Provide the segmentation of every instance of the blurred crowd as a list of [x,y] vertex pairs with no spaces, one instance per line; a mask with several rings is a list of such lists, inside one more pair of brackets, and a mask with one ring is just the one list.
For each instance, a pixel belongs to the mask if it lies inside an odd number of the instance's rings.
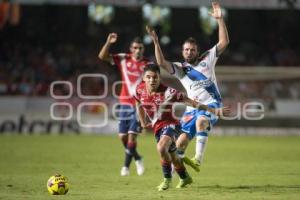
[[[80,74],[89,73],[100,73],[108,76],[109,85],[120,79],[118,69],[98,60],[97,55],[100,47],[105,41],[107,34],[112,31],[118,32],[120,36],[120,42],[111,51],[116,52],[126,52],[128,48],[128,43],[134,36],[144,34],[142,27],[138,32],[134,32],[127,26],[123,28],[119,25],[124,24],[124,18],[109,26],[99,25],[84,19],[70,23],[66,26],[65,22],[59,22],[58,17],[44,22],[42,17],[37,19],[35,14],[31,14],[34,8],[23,8],[23,20],[16,24],[6,24],[0,30],[0,95],[49,96],[49,89],[52,82],[62,80],[71,82],[74,87],[74,96],[76,96],[77,78]],[[249,26],[240,30],[234,19],[239,13],[229,13],[228,24],[231,42],[230,46],[218,61],[218,67],[223,65],[236,66],[300,66],[299,48],[297,37],[299,27],[294,24],[288,29],[286,35],[281,35],[286,27],[280,24],[277,31],[271,30],[262,35],[263,30],[254,30]],[[296,79],[291,81],[280,80],[276,81],[224,82],[221,89],[224,97],[251,98],[261,97],[266,98],[287,98],[300,99],[300,81]],[[171,60],[178,60],[181,50],[181,42],[186,36],[170,32],[171,43],[163,47],[167,58]],[[103,81],[98,79],[90,79],[82,84],[83,92],[90,96],[103,93]],[[212,35],[204,40],[201,31],[192,34],[199,34],[198,39],[202,50],[209,48],[215,43],[217,36],[217,31]],[[147,44],[145,54],[153,60],[153,45]],[[55,94],[60,95],[68,93],[63,87],[55,87]],[[175,32],[179,25],[172,22]],[[260,24],[269,20],[265,18]],[[299,16],[298,12],[292,15]],[[142,20],[139,25],[143,27]],[[112,89],[108,93],[112,95]],[[135,16],[126,15],[130,18]],[[69,16],[66,20],[73,18]],[[53,13],[48,11],[48,15]]]
[[[110,74],[110,81],[118,80],[117,74],[114,78],[114,69],[112,69],[105,64],[98,62],[96,51],[92,56],[86,48],[81,50],[81,51],[72,45],[58,45],[52,52],[41,47],[33,47],[27,44],[26,45],[22,44],[13,48],[9,47],[7,43],[1,43],[0,64],[0,95],[17,95],[42,96],[49,95],[49,88],[52,82],[57,81],[70,81],[76,88],[76,82],[78,75],[85,73],[92,73],[113,74],[112,77]],[[88,93],[93,93],[97,90],[101,91],[101,84],[96,84],[92,87],[88,87],[91,91]],[[64,93],[63,91],[59,91],[59,88],[55,88],[57,93]]]

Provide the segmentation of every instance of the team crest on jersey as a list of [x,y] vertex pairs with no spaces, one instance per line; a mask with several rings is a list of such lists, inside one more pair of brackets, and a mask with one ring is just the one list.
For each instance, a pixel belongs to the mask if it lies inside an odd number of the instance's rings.
[[158,96],[155,96],[154,101],[156,105],[160,105],[163,101],[163,97],[159,96],[161,95],[156,95]]
[[202,67],[206,67],[207,65],[207,63],[205,62],[201,62],[198,64]]

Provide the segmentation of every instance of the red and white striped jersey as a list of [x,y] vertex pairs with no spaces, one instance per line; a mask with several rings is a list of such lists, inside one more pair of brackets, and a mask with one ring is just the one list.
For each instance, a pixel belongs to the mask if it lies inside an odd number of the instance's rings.
[[144,110],[147,116],[151,121],[153,129],[155,134],[162,128],[168,125],[173,124],[179,124],[179,120],[175,119],[175,117],[172,108],[174,102],[180,102],[183,100],[184,94],[172,88],[165,86],[161,83],[158,89],[154,94],[148,94],[145,83],[143,82],[137,86],[136,91],[135,98],[140,104]]
[[121,104],[124,104],[135,105],[134,93],[135,93],[136,86],[140,83],[142,79],[142,75],[144,67],[149,63],[149,60],[144,57],[140,60],[136,61],[132,59],[131,54],[119,53],[121,54],[114,54],[113,56],[113,60],[112,64],[114,64],[118,66],[121,73],[122,79],[122,83],[121,92],[119,96],[119,100]]

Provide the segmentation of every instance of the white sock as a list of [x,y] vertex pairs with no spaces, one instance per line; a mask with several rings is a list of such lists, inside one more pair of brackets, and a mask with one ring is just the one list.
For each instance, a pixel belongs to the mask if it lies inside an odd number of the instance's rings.
[[195,158],[202,163],[203,161],[204,154],[207,144],[208,140],[208,136],[196,136],[196,147]]

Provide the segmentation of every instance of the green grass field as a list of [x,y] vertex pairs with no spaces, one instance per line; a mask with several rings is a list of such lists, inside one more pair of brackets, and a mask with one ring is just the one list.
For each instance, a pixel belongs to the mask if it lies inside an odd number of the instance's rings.
[[[8,135],[0,136],[0,200],[15,200],[22,199],[35,200],[50,199],[99,200],[120,199],[124,200],[141,199],[170,199],[174,200],[181,199],[204,199],[213,200],[228,199],[232,200],[267,199],[285,199],[289,200],[300,199],[300,137],[260,137],[254,136],[214,137],[210,138],[204,164],[199,174],[188,168],[194,180],[192,185],[184,189],[175,189],[178,179],[177,174],[172,182],[174,187],[166,191],[158,192],[156,187],[162,179],[162,175],[158,155],[155,148],[155,141],[153,136],[150,134],[139,137],[139,151],[143,154],[146,167],[145,175],[141,176],[136,175],[134,162],[131,167],[131,175],[127,177],[120,177],[119,172],[123,162],[123,150],[117,136],[77,136],[73,135],[59,136],[28,136]],[[46,183],[48,177],[60,172],[69,178],[70,190],[66,196],[52,196],[47,192]],[[194,150],[194,143],[191,143],[187,154],[191,156]]]

